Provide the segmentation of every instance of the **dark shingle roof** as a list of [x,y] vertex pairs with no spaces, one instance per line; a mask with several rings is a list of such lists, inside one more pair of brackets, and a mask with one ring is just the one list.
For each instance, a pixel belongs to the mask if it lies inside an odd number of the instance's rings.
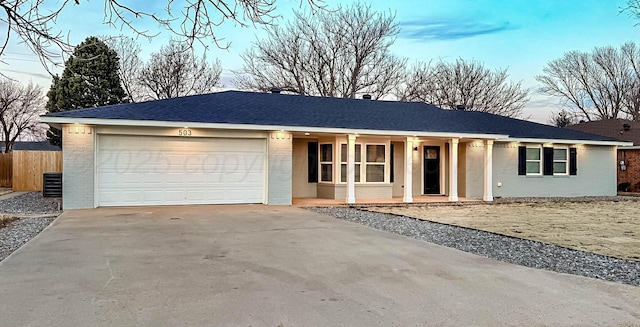
[[[623,141],[632,142],[636,145],[640,145],[640,122],[622,119],[607,119],[609,120],[604,120],[585,122],[565,127],[570,129],[618,139]],[[624,125],[628,125],[628,130],[625,130]]]
[[48,114],[47,117],[60,117],[185,122],[248,124],[278,126],[316,127],[417,132],[439,132],[493,134],[505,134],[515,138],[560,139],[602,141],[613,141],[614,139],[546,125],[479,112],[452,110],[444,110],[432,105],[419,102],[407,102],[367,100],[234,91],[223,92],[154,101],[116,105]]
[[26,142],[18,141],[20,142],[15,142],[13,146],[13,150],[19,150],[42,151],[62,151],[60,146],[53,145],[47,141],[39,142]]

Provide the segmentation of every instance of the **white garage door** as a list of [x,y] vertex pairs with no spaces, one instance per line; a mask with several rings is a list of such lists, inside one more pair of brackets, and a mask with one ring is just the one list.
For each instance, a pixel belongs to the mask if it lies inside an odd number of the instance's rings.
[[266,141],[262,139],[183,138],[111,135],[100,135],[98,139],[97,177],[98,206],[168,205],[173,204],[219,204],[242,203],[263,203],[265,194],[265,163]]

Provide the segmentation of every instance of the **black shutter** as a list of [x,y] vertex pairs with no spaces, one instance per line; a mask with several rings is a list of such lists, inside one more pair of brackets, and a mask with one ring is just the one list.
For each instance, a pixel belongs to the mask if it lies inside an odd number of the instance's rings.
[[526,146],[519,146],[518,149],[518,175],[526,175]]
[[318,183],[318,142],[308,142],[308,183]]
[[394,160],[394,144],[391,144],[390,147],[390,182],[394,182]]
[[569,171],[570,175],[577,175],[577,149],[575,148],[570,148],[569,151]]
[[543,169],[543,174],[546,175],[553,175],[553,159],[554,153],[553,148],[548,147],[544,147],[543,150],[543,160],[544,164]]

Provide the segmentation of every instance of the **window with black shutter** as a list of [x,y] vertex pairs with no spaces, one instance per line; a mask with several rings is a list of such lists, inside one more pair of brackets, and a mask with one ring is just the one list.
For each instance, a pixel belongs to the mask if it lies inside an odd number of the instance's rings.
[[569,171],[570,175],[577,175],[577,149],[575,148],[570,148],[569,151]]
[[543,150],[543,160],[544,164],[543,173],[545,175],[553,175],[554,171],[554,149],[551,147],[544,147]]
[[318,142],[308,142],[308,183],[318,183]]
[[534,176],[539,175],[553,175],[558,176],[577,175],[577,149],[564,146],[552,147],[526,146],[518,146],[518,175],[530,175]]
[[526,175],[526,156],[527,150],[526,146],[519,146],[518,149],[518,175]]

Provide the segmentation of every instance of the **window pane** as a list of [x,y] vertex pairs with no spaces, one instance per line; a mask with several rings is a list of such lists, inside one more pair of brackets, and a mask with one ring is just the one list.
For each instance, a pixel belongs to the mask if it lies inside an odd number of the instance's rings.
[[[347,144],[342,144],[341,147],[341,162],[347,162],[348,159]],[[361,162],[361,145],[356,143],[355,148],[355,162]]]
[[332,180],[332,164],[321,164],[321,181],[326,182],[331,182]]
[[331,162],[332,160],[332,144],[323,144],[320,146],[321,152],[321,160],[319,161],[327,162]]
[[383,145],[367,145],[367,162],[385,162],[385,146]]
[[540,163],[538,162],[527,162],[526,165],[526,173],[532,173],[536,174],[540,173]]
[[567,149],[554,149],[554,160],[567,160]]
[[538,148],[527,148],[526,151],[526,160],[540,160],[540,149]]
[[[341,182],[346,182],[347,180],[347,164],[342,164],[341,167]],[[360,169],[360,164],[356,164],[355,167],[355,182],[360,182],[360,178],[361,174]]]
[[554,162],[554,174],[565,174],[567,173],[566,166],[566,162]]
[[367,165],[366,168],[366,181],[369,182],[384,182],[384,165]]

